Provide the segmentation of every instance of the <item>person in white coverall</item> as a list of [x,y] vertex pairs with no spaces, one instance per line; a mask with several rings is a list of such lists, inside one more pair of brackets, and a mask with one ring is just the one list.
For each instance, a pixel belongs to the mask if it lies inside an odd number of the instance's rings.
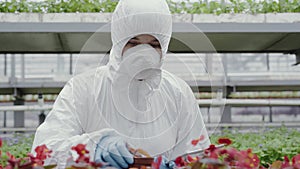
[[[172,160],[188,151],[201,148],[206,148],[211,144],[197,103],[189,86],[181,79],[161,68],[166,55],[172,31],[172,17],[166,2],[162,0],[120,0],[112,16],[111,29],[111,36],[113,44],[108,64],[85,72],[74,77],[68,82],[60,93],[45,121],[36,131],[32,151],[37,145],[46,144],[53,152],[52,157],[44,164],[57,163],[59,168],[64,168],[71,153],[71,147],[80,143],[85,144],[90,152],[91,160],[98,162],[105,162],[117,168],[124,168],[133,163],[133,156],[129,151],[127,147],[140,148],[146,151],[153,157],[163,156],[162,168],[172,168],[174,164],[166,161]],[[192,140],[200,137],[202,134],[205,138],[195,146],[191,145]]]

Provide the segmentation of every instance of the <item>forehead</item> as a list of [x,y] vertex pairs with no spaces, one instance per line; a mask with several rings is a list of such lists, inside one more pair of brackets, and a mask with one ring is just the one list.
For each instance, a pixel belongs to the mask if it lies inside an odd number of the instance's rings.
[[143,35],[138,35],[132,38],[131,40],[134,40],[144,42],[158,42],[158,41],[154,36],[147,34],[141,34]]

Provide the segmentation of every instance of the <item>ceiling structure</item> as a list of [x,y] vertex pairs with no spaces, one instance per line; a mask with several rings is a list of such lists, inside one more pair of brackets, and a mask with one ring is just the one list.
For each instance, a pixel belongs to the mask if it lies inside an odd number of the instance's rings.
[[[299,53],[300,49],[300,23],[193,23],[174,23],[172,37],[169,48],[169,52],[180,53],[243,53]],[[109,23],[8,23],[4,22],[0,24],[0,53],[4,54],[11,53],[106,53],[111,49],[110,27]],[[15,89],[21,90],[24,93],[36,93],[40,92],[47,93],[58,93],[66,82],[39,82],[35,83],[29,82],[22,82],[12,83],[9,81],[6,83],[0,83],[0,94],[7,94],[16,93]],[[232,81],[225,86],[234,87],[235,91],[254,90],[300,90],[300,82],[296,80],[288,81],[275,81],[262,80],[249,82]],[[209,81],[200,81],[194,84],[194,82],[189,83],[190,86],[198,88],[204,91],[211,91],[212,89]]]
[[[169,52],[180,53],[206,52],[231,53],[239,52],[264,53],[297,53],[300,49],[300,23],[193,23],[174,23],[172,37],[169,48]],[[111,47],[110,29],[110,25],[106,23],[0,23],[0,53],[90,53],[105,53],[109,51]]]

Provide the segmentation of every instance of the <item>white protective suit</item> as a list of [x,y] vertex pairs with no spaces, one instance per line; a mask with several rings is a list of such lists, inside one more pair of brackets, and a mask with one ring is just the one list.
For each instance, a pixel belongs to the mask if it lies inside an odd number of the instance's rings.
[[[73,77],[65,86],[59,95],[45,121],[37,130],[32,149],[41,144],[46,144],[53,152],[53,159],[48,160],[45,164],[56,162],[60,168],[64,168],[67,159],[70,155],[70,147],[80,143],[87,144],[87,148],[90,152],[91,159],[93,159],[96,145],[101,137],[109,135],[118,135],[134,147],[143,149],[153,156],[164,155],[171,160],[188,151],[199,148],[208,148],[210,142],[198,105],[189,86],[183,80],[160,68],[166,54],[172,31],[172,18],[166,2],[162,0],[120,0],[113,15],[111,26],[111,33],[113,45],[108,64]],[[151,45],[144,44],[136,46],[127,50],[122,57],[122,50],[130,39],[140,34],[149,34],[153,36],[159,41],[162,51],[162,59]],[[142,64],[147,68],[156,68],[141,75],[137,78],[127,74],[135,74],[134,69],[139,69],[139,64],[145,60],[149,60]],[[206,138],[196,146],[191,145],[192,140],[200,137],[202,134]],[[138,56],[143,56],[141,60]]]

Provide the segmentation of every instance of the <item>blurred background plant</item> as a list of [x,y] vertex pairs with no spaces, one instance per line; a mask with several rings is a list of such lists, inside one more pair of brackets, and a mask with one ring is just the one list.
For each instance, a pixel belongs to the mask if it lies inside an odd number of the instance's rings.
[[229,147],[235,148],[239,150],[245,150],[251,148],[253,153],[257,154],[260,160],[261,165],[266,167],[270,164],[277,160],[282,161],[284,160],[284,156],[288,156],[289,159],[298,154],[300,154],[300,139],[299,141],[300,136],[300,132],[295,129],[289,129],[283,126],[280,128],[269,128],[263,131],[260,131],[256,133],[252,132],[246,133],[240,133],[238,130],[224,129],[222,133],[216,135],[212,135],[211,138],[212,144],[217,144],[218,138],[223,137],[227,137],[231,139],[233,143]]
[[[300,12],[300,0],[228,0],[222,0],[218,1],[216,0],[204,0],[192,1],[188,0],[182,1],[167,0],[169,6],[172,13],[208,14],[235,13],[247,13],[251,14],[266,13],[281,13]],[[50,13],[91,12],[109,13],[114,10],[118,2],[115,0],[58,0],[36,1],[17,0],[8,0],[4,1],[0,1],[0,12],[11,13],[20,13],[24,12],[26,13],[30,12],[37,13]]]
[[100,0],[56,0],[38,1],[16,0],[12,0],[10,1],[0,2],[0,12],[17,13],[27,12],[38,13],[59,13],[80,12],[112,12],[117,4],[117,2],[116,1],[108,0],[98,1]]
[[1,138],[3,143],[2,142],[2,146],[0,149],[2,153],[0,155],[0,164],[1,166],[5,166],[7,161],[9,158],[7,154],[4,152],[8,152],[17,158],[23,158],[27,156],[27,154],[31,152],[31,148],[33,141],[34,136],[32,134],[30,135],[26,134],[19,133],[21,134],[15,134],[9,137],[7,137]]

